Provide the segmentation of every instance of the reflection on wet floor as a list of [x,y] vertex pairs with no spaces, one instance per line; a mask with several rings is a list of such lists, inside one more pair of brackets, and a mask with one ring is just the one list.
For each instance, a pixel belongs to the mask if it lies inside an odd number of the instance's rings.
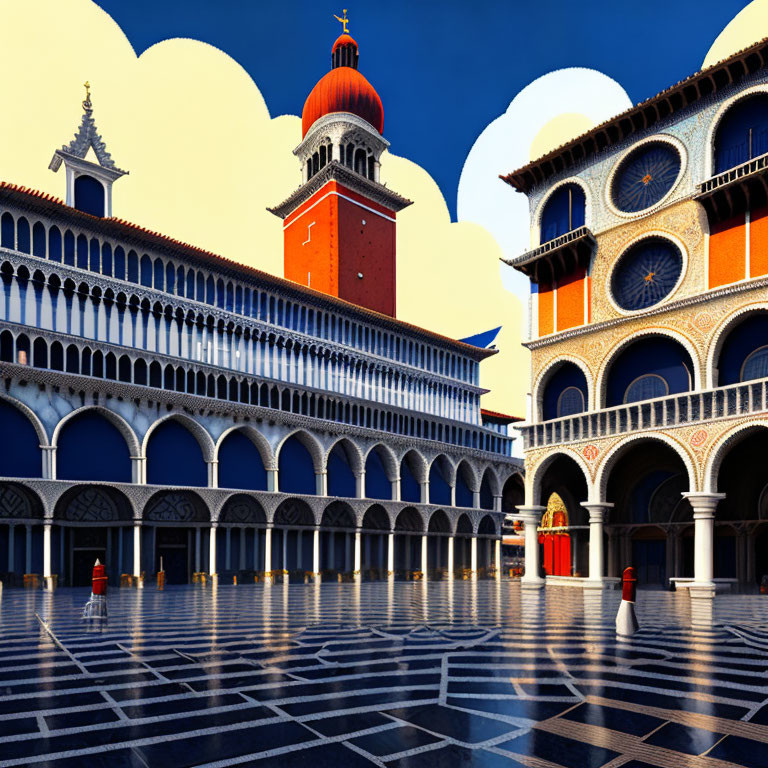
[[630,641],[617,642],[613,626],[620,594],[556,587],[540,592],[523,592],[517,582],[486,581],[178,587],[110,592],[108,625],[100,630],[87,627],[78,617],[89,591],[62,589],[53,593],[7,589],[0,594],[0,765],[79,766],[86,765],[139,766],[253,765],[258,766],[506,766],[527,765],[531,768],[768,766],[768,597],[719,595],[714,601],[691,600],[686,593],[640,592],[637,607],[641,629]]

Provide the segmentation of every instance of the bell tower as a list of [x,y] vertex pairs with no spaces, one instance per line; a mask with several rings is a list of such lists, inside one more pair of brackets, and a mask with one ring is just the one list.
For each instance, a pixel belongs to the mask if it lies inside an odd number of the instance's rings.
[[383,137],[383,107],[378,94],[357,68],[359,56],[357,43],[346,31],[346,15],[345,31],[333,44],[331,60],[332,68],[316,85],[305,102],[302,115],[303,140],[293,152],[300,161],[302,184],[285,202],[269,210],[284,220],[284,276],[290,280],[393,317],[396,313],[396,213],[412,203],[379,183],[380,156],[389,145]]

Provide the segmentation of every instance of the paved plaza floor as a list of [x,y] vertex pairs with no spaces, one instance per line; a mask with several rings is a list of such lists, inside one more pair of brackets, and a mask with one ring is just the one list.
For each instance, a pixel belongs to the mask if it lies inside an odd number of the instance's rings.
[[64,588],[52,593],[7,589],[0,593],[0,766],[172,768],[197,765],[297,768],[352,768],[375,765],[391,768],[519,768],[609,768],[768,766],[768,596],[719,596],[713,601],[691,601],[685,593],[641,592],[637,600],[641,629],[630,642],[617,642],[613,626],[620,595],[557,587],[533,594],[521,591],[519,583],[505,581],[180,587],[110,590],[108,626],[102,631],[90,631],[78,617],[90,591]]

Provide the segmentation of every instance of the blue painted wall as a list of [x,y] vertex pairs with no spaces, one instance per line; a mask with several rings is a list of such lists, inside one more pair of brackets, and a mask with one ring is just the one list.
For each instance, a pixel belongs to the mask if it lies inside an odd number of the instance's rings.
[[365,495],[369,498],[390,500],[392,497],[392,486],[387,477],[386,470],[378,453],[373,449],[367,457],[365,467]]
[[342,445],[336,445],[328,457],[327,467],[328,477],[328,495],[332,496],[353,497],[356,495],[355,480],[354,474],[349,464]]
[[41,451],[39,447],[40,441],[31,423],[20,411],[6,402],[0,400],[0,475],[11,477],[41,477]]
[[89,176],[86,175],[77,177],[74,184],[75,202],[75,207],[79,210],[95,216],[103,217],[105,214],[104,206],[105,198],[105,191],[103,186],[99,181]]
[[314,467],[310,453],[304,445],[295,437],[291,437],[285,442],[280,451],[278,462],[279,490],[283,492],[315,495],[316,489]]
[[429,503],[449,506],[451,502],[451,491],[449,483],[446,480],[439,466],[439,462],[435,461],[430,468],[429,481]]
[[88,411],[67,422],[60,433],[57,450],[57,478],[71,480],[94,480],[131,483],[130,451],[123,437],[116,427],[103,416],[94,411]]
[[420,491],[418,483],[415,477],[406,457],[402,460],[400,473],[401,477],[401,501],[420,503]]
[[691,384],[692,363],[688,354],[683,347],[674,341],[666,338],[653,337],[633,343],[619,355],[610,368],[607,387],[607,407],[623,404],[626,390],[633,381],[640,376],[648,374],[660,375],[667,383],[670,395],[690,390]]
[[147,480],[148,484],[178,485],[207,487],[207,468],[199,445],[196,439],[186,428],[176,421],[171,420],[163,423],[152,432],[147,447]]
[[219,450],[219,462],[218,466],[219,488],[236,488],[250,490],[267,490],[267,474],[259,451],[250,439],[241,432],[234,431],[222,443]]
[[460,470],[457,474],[456,489],[456,505],[460,507],[473,507],[473,493],[469,488]]
[[741,379],[741,371],[747,357],[756,349],[768,345],[768,313],[750,316],[732,330],[727,337],[723,345],[718,363],[719,375],[718,385],[722,386],[738,383]]
[[543,398],[543,416],[545,420],[557,418],[557,406],[559,397],[566,388],[575,387],[583,393],[585,405],[588,401],[587,396],[587,382],[583,373],[574,363],[565,363],[554,372],[545,386]]

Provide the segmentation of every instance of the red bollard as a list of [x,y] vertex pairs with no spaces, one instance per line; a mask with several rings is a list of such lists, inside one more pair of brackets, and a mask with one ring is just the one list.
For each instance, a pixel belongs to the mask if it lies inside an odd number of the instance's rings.
[[628,567],[624,569],[623,576],[623,585],[622,600],[632,602],[632,603],[636,602],[636,586],[637,580],[635,570],[633,567]]
[[106,596],[107,592],[107,580],[106,567],[97,559],[93,569],[92,584],[92,594]]
[[637,579],[634,567],[627,567],[623,572],[622,600],[620,604],[616,619],[616,632],[620,639],[627,638],[636,632],[639,627],[635,612],[636,590]]
[[97,559],[93,569],[92,584],[92,594],[90,599],[86,604],[83,610],[82,618],[87,619],[107,619],[107,604],[106,600],[107,588],[107,580],[106,567]]

